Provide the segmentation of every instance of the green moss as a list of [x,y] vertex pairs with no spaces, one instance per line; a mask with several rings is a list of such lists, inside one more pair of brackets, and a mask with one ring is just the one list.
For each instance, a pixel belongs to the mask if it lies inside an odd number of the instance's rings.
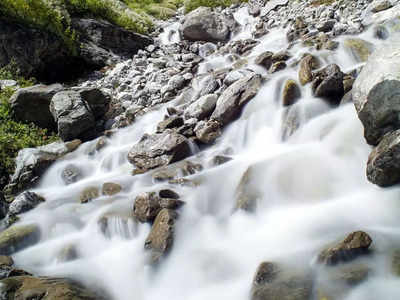
[[242,2],[247,2],[247,0],[185,0],[184,4],[185,6],[185,12],[187,13],[201,6],[210,7],[219,7],[219,6],[223,7],[227,7],[233,4],[236,4]]

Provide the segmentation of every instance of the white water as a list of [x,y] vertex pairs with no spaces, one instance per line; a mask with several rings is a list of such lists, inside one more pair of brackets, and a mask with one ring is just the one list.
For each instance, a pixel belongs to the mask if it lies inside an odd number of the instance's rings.
[[[39,224],[43,234],[40,243],[13,255],[18,266],[39,275],[70,276],[93,286],[101,286],[117,300],[147,300],[164,299],[187,300],[239,300],[248,299],[253,275],[261,261],[285,261],[312,264],[318,252],[328,244],[355,230],[363,230],[372,235],[374,252],[366,261],[375,270],[371,277],[346,296],[345,300],[400,299],[400,280],[391,275],[387,250],[400,240],[400,208],[398,188],[380,189],[367,182],[364,169],[370,149],[364,141],[362,128],[352,103],[332,110],[320,99],[312,98],[309,87],[303,88],[303,99],[297,104],[304,114],[304,124],[285,144],[280,141],[280,122],[282,111],[278,101],[283,78],[297,78],[296,68],[290,68],[275,75],[263,87],[257,96],[246,106],[240,119],[229,126],[216,145],[203,152],[204,171],[192,177],[201,179],[202,184],[196,188],[173,186],[186,203],[177,224],[174,246],[170,254],[157,271],[148,265],[148,256],[143,247],[151,226],[147,224],[135,224],[132,219],[133,199],[141,192],[168,186],[167,184],[154,184],[149,175],[130,176],[132,167],[126,160],[127,153],[145,132],[152,133],[165,112],[165,107],[146,115],[128,128],[122,129],[109,140],[106,148],[93,155],[88,155],[96,142],[83,144],[79,149],[51,167],[36,190],[48,200],[34,210],[22,216],[22,222]],[[257,183],[262,194],[256,214],[233,213],[236,186],[247,167],[256,163],[262,164],[257,170]],[[104,196],[86,204],[79,204],[79,194],[87,186],[100,186],[105,182],[115,182],[123,186],[123,192],[113,197]],[[346,72],[359,64],[343,48],[335,52],[314,52],[326,62],[335,62]],[[254,49],[254,54],[267,50],[277,51],[286,46],[284,30],[275,30],[262,39],[262,43]],[[72,162],[84,171],[85,179],[65,187],[60,176],[63,167]],[[221,152],[228,148],[233,148],[233,160],[219,167],[206,167],[213,154]],[[79,259],[68,262],[60,262],[57,257],[61,250],[73,244],[78,250]],[[223,57],[211,57],[200,67],[200,72],[227,62]],[[108,238],[101,231],[98,222],[105,215],[110,216]],[[289,51],[295,57],[299,57],[307,50],[296,46]],[[247,16],[242,11],[236,16],[243,25]],[[368,32],[362,35],[367,40],[377,43]],[[241,38],[249,36],[248,30],[240,34]],[[251,67],[259,72],[267,74],[255,65]]]

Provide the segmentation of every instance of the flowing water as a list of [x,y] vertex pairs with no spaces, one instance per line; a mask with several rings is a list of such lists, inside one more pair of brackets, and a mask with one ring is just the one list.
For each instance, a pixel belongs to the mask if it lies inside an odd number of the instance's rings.
[[[107,146],[99,152],[92,153],[95,142],[86,143],[50,168],[35,191],[45,197],[47,201],[35,209],[23,215],[21,223],[38,223],[43,233],[41,242],[14,255],[17,265],[36,274],[56,276],[71,276],[91,286],[101,287],[115,299],[126,300],[182,299],[187,300],[222,299],[239,300],[248,299],[253,276],[258,265],[263,261],[287,261],[312,265],[319,251],[332,242],[355,230],[365,230],[373,239],[374,254],[365,260],[375,270],[368,280],[356,287],[346,296],[345,300],[398,299],[400,294],[400,280],[391,275],[387,250],[400,240],[400,205],[398,188],[381,189],[369,183],[365,175],[365,167],[370,148],[364,141],[362,126],[351,103],[332,109],[320,99],[313,98],[308,86],[302,89],[302,98],[297,104],[302,122],[300,129],[285,142],[281,141],[281,121],[284,109],[279,103],[283,79],[298,77],[294,67],[276,74],[264,84],[257,96],[246,106],[240,118],[225,129],[223,135],[214,146],[196,154],[206,169],[192,177],[202,182],[197,188],[173,186],[186,203],[177,222],[174,246],[170,254],[157,270],[148,265],[149,255],[144,249],[144,242],[150,230],[150,224],[136,224],[132,219],[133,200],[139,193],[169,186],[164,183],[154,183],[149,175],[130,176],[132,167],[127,160],[127,153],[145,132],[152,133],[171,103],[146,115],[129,127],[119,131],[107,141]],[[236,188],[242,175],[250,165],[257,165],[256,185],[259,192],[256,214],[233,212]],[[123,191],[115,196],[103,196],[84,205],[79,202],[80,191],[89,186],[101,187],[104,182],[114,182],[122,185]],[[335,62],[346,72],[360,65],[344,47],[335,52],[321,51],[315,53],[325,63]],[[287,48],[285,30],[275,29],[265,36],[253,51],[251,57],[266,50],[278,51]],[[84,179],[67,186],[61,180],[61,172],[67,164],[74,164],[84,172]],[[226,65],[227,59],[220,56],[209,56],[199,69],[200,73]],[[242,9],[235,16],[245,29],[235,39],[250,37],[251,18]],[[213,155],[221,153],[229,149],[234,160],[217,167],[211,167],[209,162]],[[76,246],[79,258],[68,262],[59,261],[59,253],[68,246]],[[289,50],[295,59],[301,56],[307,49],[295,46]],[[98,223],[106,216],[108,226],[104,235]],[[369,31],[360,37],[378,44]],[[253,69],[264,75],[265,71],[254,65]]]

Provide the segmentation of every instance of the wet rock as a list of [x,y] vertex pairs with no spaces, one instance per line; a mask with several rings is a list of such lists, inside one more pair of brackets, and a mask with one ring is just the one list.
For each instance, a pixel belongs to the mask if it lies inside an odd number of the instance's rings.
[[313,80],[313,71],[318,65],[317,59],[313,56],[309,54],[302,58],[300,62],[299,76],[299,80],[301,84],[301,85],[305,85]]
[[234,210],[243,210],[249,212],[253,212],[256,210],[258,194],[252,183],[252,176],[253,168],[250,166],[243,174],[237,187],[235,192],[236,198],[236,202]]
[[195,133],[197,139],[201,142],[205,144],[210,144],[214,142],[222,133],[221,132],[221,125],[218,121],[212,120],[208,121],[202,121],[198,123],[194,129],[194,133]]
[[23,249],[36,243],[40,240],[40,232],[39,228],[35,225],[22,225],[18,226],[14,226],[9,228],[5,230],[0,233],[0,255],[10,255],[18,251]]
[[312,277],[309,271],[292,268],[284,268],[273,263],[263,262],[258,268],[254,278],[251,293],[251,300],[267,300],[271,299],[288,300],[306,300],[311,299],[312,295],[313,284]]
[[74,183],[78,181],[82,178],[82,173],[81,171],[76,165],[72,164],[68,164],[68,165],[64,167],[61,173],[61,177],[64,183],[67,185]]
[[7,203],[5,198],[3,192],[0,191],[0,220],[4,219],[6,217],[8,210],[8,203]]
[[352,92],[351,90],[345,94],[342,99],[340,103],[340,105],[344,105],[348,103],[352,103],[353,99],[352,101]]
[[17,276],[0,280],[0,292],[3,297],[2,299],[14,299],[27,300],[34,299],[51,300],[55,299],[62,300],[77,300],[81,299],[90,300],[94,300],[107,299],[104,297],[98,295],[87,289],[78,283],[68,279],[44,277],[22,276]]
[[269,73],[273,74],[274,73],[278,72],[285,69],[287,66],[285,62],[283,61],[279,61],[274,63],[273,63],[269,70]]
[[219,121],[222,125],[226,125],[238,117],[240,114],[244,105],[250,101],[257,93],[261,86],[262,80],[260,75],[256,74],[252,74],[247,76],[244,78],[237,81],[227,88],[218,99],[216,106],[211,118]]
[[160,134],[145,135],[136,145],[134,145],[128,154],[128,161],[140,169],[147,170],[166,165],[183,159],[191,155],[190,141],[187,138],[168,129]]
[[400,250],[398,249],[395,249],[391,255],[391,263],[392,273],[398,277],[400,277]]
[[267,52],[262,53],[256,57],[255,62],[258,65],[260,65],[266,68],[266,69],[270,69],[270,68],[272,65],[272,58],[274,54],[270,51],[265,51]]
[[53,130],[57,127],[49,108],[52,97],[58,92],[63,91],[63,86],[59,84],[47,85],[37,85],[30,87],[20,89],[16,92],[13,95],[10,99],[12,117],[20,121],[29,123],[31,122],[42,128],[47,128]]
[[133,210],[135,216],[137,220],[143,223],[147,222],[151,222],[155,219],[157,215],[161,210],[160,204],[159,202],[159,198],[155,192],[150,192],[148,193],[143,193],[139,195],[135,198]]
[[89,106],[91,111],[93,115],[96,120],[103,117],[109,109],[109,107],[111,100],[110,96],[101,91],[100,89],[96,88],[80,88],[75,90],[79,92],[80,96],[83,100]]
[[13,259],[12,258],[12,257],[4,255],[0,255],[0,266],[6,266],[11,267],[14,263]]
[[178,194],[174,191],[169,189],[163,189],[158,192],[159,196],[159,197],[163,198],[178,199],[180,198]]
[[157,133],[161,133],[166,129],[178,128],[184,124],[184,121],[182,117],[176,116],[172,116],[160,122],[157,126]]
[[68,153],[73,151],[81,144],[80,139],[66,143],[56,142],[36,148],[26,148],[19,151],[16,160],[16,168],[14,173],[11,178],[10,182],[5,189],[5,195],[8,197],[17,194],[21,191],[34,186],[40,177],[48,168],[54,162]]
[[213,157],[212,161],[212,165],[214,166],[218,166],[226,163],[232,160],[233,158],[228,156],[222,155],[217,155]]
[[68,245],[61,249],[57,256],[57,261],[60,262],[66,262],[70,261],[75,260],[79,257],[78,252],[75,246],[73,245]]
[[278,7],[285,6],[289,3],[289,0],[271,0],[266,3],[266,4],[261,10],[260,16],[264,16],[268,15],[268,13],[278,8]]
[[368,60],[368,58],[373,51],[375,46],[371,43],[361,39],[357,38],[348,38],[344,41],[343,45],[350,51],[352,55],[356,60],[360,62],[364,62]]
[[122,188],[121,185],[115,183],[109,182],[107,182],[103,184],[102,189],[102,194],[105,195],[112,196],[121,192]]
[[329,265],[334,265],[341,262],[351,261],[361,255],[368,253],[372,240],[370,236],[366,233],[362,231],[357,231],[348,235],[343,241],[332,247],[326,249],[321,252],[318,257],[318,262]]
[[285,83],[282,94],[282,102],[283,106],[289,106],[293,104],[301,97],[301,93],[300,88],[297,84],[296,81],[290,79],[285,82]]
[[31,210],[40,204],[40,203],[45,202],[45,199],[34,192],[26,191],[17,196],[12,202],[9,206],[8,213],[10,215],[16,215],[27,212],[27,211]]
[[317,29],[320,31],[324,32],[328,32],[331,31],[336,23],[336,20],[327,20],[317,25]]
[[400,119],[397,117],[400,110],[400,98],[397,91],[400,89],[400,55],[398,51],[400,44],[400,39],[390,39],[392,40],[373,53],[355,81],[352,94],[354,103],[359,117],[364,127],[364,135],[368,143],[372,145],[377,145],[384,135],[387,133],[400,128]]
[[353,76],[349,75],[345,75],[343,79],[343,84],[344,92],[345,94],[352,90],[353,85],[355,81],[355,78]]
[[231,31],[224,16],[212,11],[212,9],[204,7],[200,7],[186,15],[184,22],[181,29],[184,38],[188,40],[195,41],[205,41],[212,42],[225,41],[229,38]]
[[202,120],[210,116],[214,110],[215,109],[218,98],[218,96],[214,94],[209,94],[203,96],[199,99],[194,102],[185,110],[184,114],[187,119],[194,118],[199,119],[197,120]]
[[377,147],[373,149],[373,150],[369,156],[367,166],[367,177],[369,181],[382,187],[386,187],[391,186],[395,184],[400,183],[400,130],[396,130],[385,135],[380,142]]
[[381,11],[386,10],[394,6],[393,5],[390,0],[376,0],[371,3],[371,11],[374,13],[380,12]]
[[187,176],[192,175],[203,170],[203,168],[201,164],[195,163],[188,160],[183,160],[185,161],[178,162],[161,168],[155,171],[153,175],[152,176],[155,181],[166,181],[171,180],[180,176]]
[[99,197],[100,196],[99,191],[100,190],[96,187],[87,187],[81,192],[80,197],[80,201],[83,205],[83,203],[87,203]]
[[145,250],[151,250],[152,254],[152,261],[157,262],[164,256],[168,254],[171,249],[173,245],[174,237],[174,230],[175,224],[178,214],[174,210],[166,209],[162,209],[158,214],[154,222],[150,233],[147,238],[145,242]]
[[335,105],[339,104],[344,94],[343,79],[344,75],[336,64],[331,64],[319,71],[314,73],[314,79],[312,85],[313,92],[316,97],[321,97],[327,99],[331,104]]
[[58,129],[58,133],[62,140],[67,141],[79,137],[93,134],[87,132],[93,131],[95,126],[95,120],[93,115],[86,104],[80,96],[78,92],[72,91],[64,91],[56,94],[52,99],[50,107],[53,116],[57,123]]
[[257,16],[260,14],[261,10],[265,5],[266,0],[249,0],[248,3],[248,13],[253,16]]

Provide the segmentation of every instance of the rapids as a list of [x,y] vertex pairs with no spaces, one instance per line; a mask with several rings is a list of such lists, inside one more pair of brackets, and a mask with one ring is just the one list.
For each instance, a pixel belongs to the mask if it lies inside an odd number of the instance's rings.
[[[292,67],[271,76],[258,94],[245,108],[240,118],[227,127],[215,145],[204,150],[192,149],[206,168],[202,172],[192,176],[202,182],[197,188],[172,186],[186,203],[177,224],[173,249],[161,266],[155,269],[148,265],[149,254],[145,252],[143,245],[150,230],[150,224],[136,224],[132,218],[133,199],[141,192],[168,186],[164,183],[154,183],[148,174],[131,176],[132,167],[127,160],[128,150],[147,132],[154,132],[156,125],[162,118],[168,106],[174,106],[174,102],[167,103],[161,108],[145,115],[128,128],[121,129],[109,139],[106,147],[99,152],[91,153],[96,141],[86,143],[51,167],[34,191],[45,197],[47,201],[35,209],[21,216],[21,223],[38,223],[43,233],[40,243],[12,255],[18,266],[35,274],[57,276],[71,276],[91,286],[101,287],[116,300],[148,300],[163,299],[186,300],[239,300],[248,299],[253,276],[258,265],[263,261],[283,261],[295,264],[314,265],[316,256],[323,247],[355,230],[365,230],[373,239],[374,254],[364,260],[376,270],[369,279],[352,290],[344,300],[398,299],[400,294],[400,280],[389,273],[390,264],[385,253],[394,244],[400,244],[400,215],[399,188],[380,189],[366,181],[365,166],[370,149],[363,137],[363,130],[352,103],[332,109],[320,99],[313,98],[309,87],[302,87],[302,99],[296,104],[302,115],[302,124],[298,131],[285,142],[281,141],[281,122],[283,110],[279,103],[283,79],[297,78],[297,72]],[[256,213],[233,212],[236,188],[244,171],[253,164],[263,167],[257,168],[257,186],[261,192]],[[83,206],[79,201],[79,194],[87,186],[100,186],[105,182],[116,182],[124,188],[117,196],[103,196]],[[336,62],[345,73],[361,64],[341,46],[336,52],[322,51],[313,53],[326,63]],[[287,48],[285,29],[274,29],[264,37],[249,57],[253,57],[266,50],[278,51]],[[60,172],[68,164],[75,164],[84,172],[84,179],[67,186],[61,181]],[[234,15],[244,29],[234,39],[249,38],[253,19],[242,9]],[[225,66],[229,63],[226,57],[211,55],[199,67],[199,73]],[[62,263],[58,258],[60,250],[74,244],[79,254],[79,259]],[[209,161],[215,155],[228,150],[234,159],[218,167],[211,167]],[[176,35],[168,30],[176,30],[178,24],[173,24],[161,38],[163,42],[180,42]],[[99,220],[108,215],[108,227],[106,236],[100,231]],[[371,31],[365,31],[360,37],[377,45],[381,42],[374,38]],[[290,51],[294,58],[300,56],[308,49],[295,45]],[[253,69],[262,74],[268,75],[262,68],[252,65]]]

